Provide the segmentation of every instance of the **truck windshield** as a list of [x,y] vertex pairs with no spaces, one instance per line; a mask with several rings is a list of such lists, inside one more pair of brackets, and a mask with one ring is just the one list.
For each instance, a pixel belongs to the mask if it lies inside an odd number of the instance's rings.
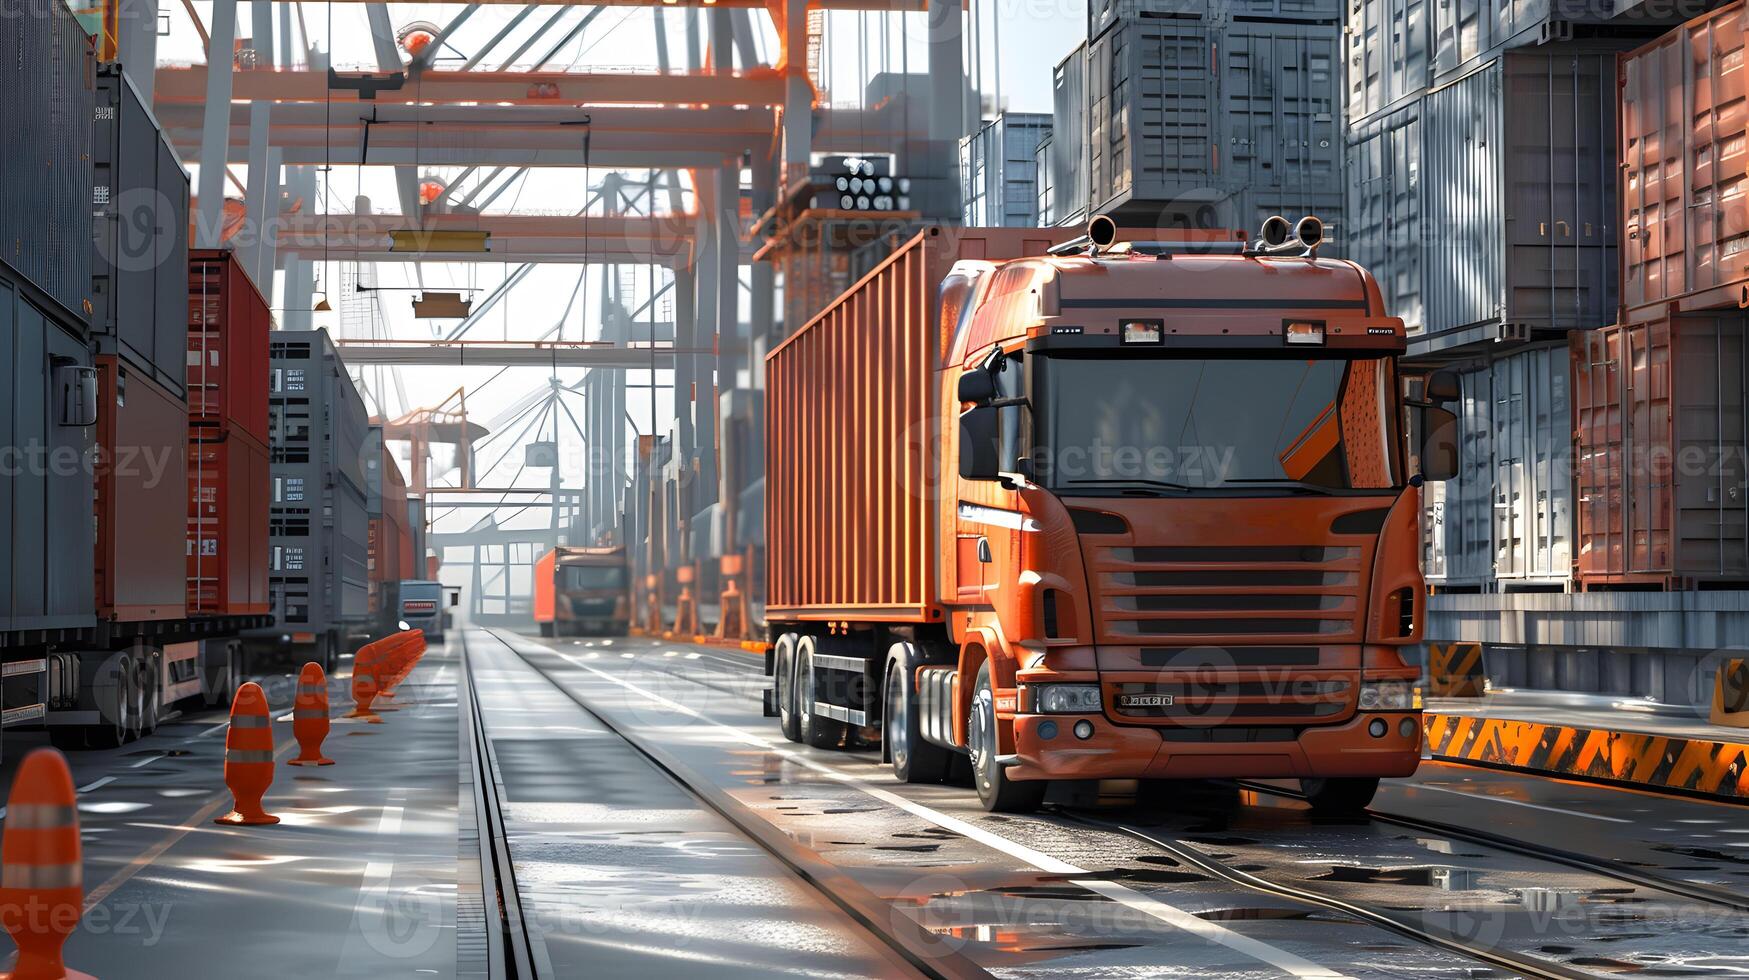
[[1277,487],[1290,492],[1388,488],[1394,486],[1395,399],[1391,395],[1394,378],[1388,358],[1115,358],[1047,357],[1037,382],[1043,432],[1031,451],[1034,479],[1064,493],[1135,491],[1183,492],[1203,489]]
[[617,589],[625,586],[625,569],[620,566],[563,566],[561,570],[561,588],[568,591],[579,590]]

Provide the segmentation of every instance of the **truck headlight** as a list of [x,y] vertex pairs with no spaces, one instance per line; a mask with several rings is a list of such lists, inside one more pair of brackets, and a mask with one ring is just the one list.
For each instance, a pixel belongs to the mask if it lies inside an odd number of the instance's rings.
[[1067,714],[1098,713],[1101,709],[1101,692],[1098,685],[1088,684],[1051,684],[1034,687],[1036,711],[1043,713]]
[[1411,682],[1391,679],[1390,681],[1365,681],[1360,688],[1358,703],[1360,710],[1411,710],[1413,694]]

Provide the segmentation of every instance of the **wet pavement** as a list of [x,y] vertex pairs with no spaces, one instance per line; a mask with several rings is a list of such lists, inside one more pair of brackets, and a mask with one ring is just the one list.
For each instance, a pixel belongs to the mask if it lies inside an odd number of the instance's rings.
[[[230,801],[220,782],[224,714],[192,711],[127,749],[72,753],[84,838],[88,913],[67,948],[69,965],[97,976],[485,976],[485,932],[497,902],[480,884],[469,743],[459,706],[465,645],[493,759],[517,889],[539,976],[917,976],[893,947],[905,945],[1001,977],[1479,977],[1510,973],[1391,925],[1513,954],[1556,975],[1733,976],[1749,973],[1749,913],[1477,842],[1466,828],[1604,859],[1749,898],[1749,824],[1738,807],[1437,763],[1382,788],[1374,812],[1456,828],[1444,834],[1373,819],[1318,821],[1293,797],[1233,786],[1189,784],[1166,812],[1136,807],[1130,783],[1061,786],[1040,815],[987,815],[968,785],[907,786],[894,781],[873,747],[828,752],[787,742],[760,710],[761,658],[740,651],[643,639],[550,641],[472,629],[431,650],[377,727],[337,721],[326,746],[337,767],[278,770],[266,803],[285,823],[253,829],[213,825]],[[289,678],[270,679],[279,759],[290,758]],[[831,872],[806,874],[747,832],[748,820]],[[878,915],[847,915],[833,888],[868,897]],[[1299,898],[1244,885],[1246,876],[1299,890]],[[349,709],[343,678],[332,685],[335,716]],[[24,752],[9,733],[6,779]]]

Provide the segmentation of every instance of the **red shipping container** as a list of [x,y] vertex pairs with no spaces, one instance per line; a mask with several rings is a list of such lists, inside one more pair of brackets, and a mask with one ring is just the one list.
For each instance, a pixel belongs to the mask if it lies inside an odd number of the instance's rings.
[[1749,581],[1749,521],[1741,489],[1749,479],[1749,464],[1744,460],[1746,379],[1749,375],[1749,316],[1735,312],[1686,314],[1571,334],[1576,458],[1577,536],[1576,575],[1584,589],[1633,585],[1681,588],[1700,582]]
[[191,429],[220,429],[236,425],[261,442],[269,440],[267,398],[269,373],[268,334],[273,325],[268,304],[230,251],[220,250],[191,250],[189,268],[189,313],[187,367],[188,404]]
[[1620,73],[1622,189],[1621,303],[1631,309],[1672,301],[1680,311],[1735,308],[1749,304],[1749,269],[1742,253],[1749,240],[1749,207],[1740,191],[1744,176],[1743,147],[1749,135],[1749,113],[1745,113],[1744,42],[1749,9],[1741,0],[1688,22],[1654,42],[1622,56]]
[[99,616],[121,622],[179,620],[186,616],[183,582],[165,569],[175,569],[184,546],[180,532],[187,484],[186,432],[188,423],[186,403],[144,373],[136,371],[110,354],[95,358],[99,376],[95,494],[96,541],[95,592]]
[[268,447],[240,428],[232,428],[221,438],[210,440],[191,438],[188,445],[190,461],[186,515],[187,604],[191,615],[262,615],[270,611],[268,588],[271,476]]

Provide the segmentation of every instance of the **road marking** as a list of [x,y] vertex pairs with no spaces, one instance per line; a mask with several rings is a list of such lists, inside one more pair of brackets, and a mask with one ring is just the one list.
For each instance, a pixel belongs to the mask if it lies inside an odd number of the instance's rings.
[[[566,654],[554,651],[573,665],[649,700],[726,731],[743,743],[777,753],[788,760],[945,829],[978,842],[1047,873],[1081,876],[1093,873],[883,789],[867,785],[861,779],[765,739],[703,715],[696,710],[580,662]],[[1243,935],[1123,885],[1102,879],[1077,877],[1070,882],[1141,913],[1252,958],[1294,977],[1337,978],[1345,975],[1258,940]]]
[[227,720],[211,727],[195,735],[194,738],[203,738],[229,728],[229,721]]
[[154,755],[133,764],[128,768],[132,769],[140,769],[166,757],[162,755]]
[[116,777],[112,776],[105,776],[77,789],[77,792],[81,794],[91,792],[116,781]]
[[686,654],[685,659],[690,660],[697,660],[701,658],[702,654],[696,652],[693,652]]
[[1446,793],[1463,797],[1467,799],[1496,802],[1566,815],[1624,824],[1634,822],[1626,819],[1554,807],[1482,793],[1473,793],[1442,787],[1423,784],[1417,784],[1407,788],[1413,790],[1425,790]]

